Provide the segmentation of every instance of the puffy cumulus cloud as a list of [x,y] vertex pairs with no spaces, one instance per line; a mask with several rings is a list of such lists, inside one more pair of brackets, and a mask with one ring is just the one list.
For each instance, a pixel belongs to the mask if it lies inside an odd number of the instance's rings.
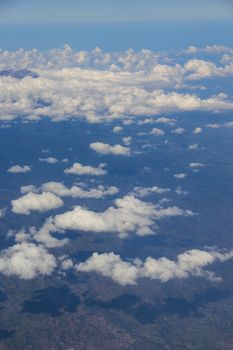
[[26,165],[26,166],[15,165],[15,166],[10,167],[7,171],[11,173],[26,173],[31,171],[31,167]]
[[[114,201],[115,205],[110,207],[103,212],[98,212],[89,210],[80,206],[76,206],[73,210],[51,217],[40,230],[40,234],[43,233],[43,236],[53,232],[63,232],[67,230],[72,230],[99,233],[116,233],[123,237],[132,232],[140,236],[154,234],[152,228],[156,223],[156,221],[164,218],[189,215],[193,215],[192,211],[180,209],[177,206],[164,208],[159,205],[155,205],[151,203],[144,202],[131,195],[129,195]],[[34,237],[38,236],[35,232]]]
[[53,272],[57,265],[55,257],[51,254],[43,247],[40,245],[36,245],[32,243],[22,242],[24,243],[19,243],[0,252],[0,272],[7,276],[10,276],[14,275],[26,280],[34,278],[40,275],[49,275]]
[[152,186],[154,187],[134,187],[132,194],[138,197],[144,197],[154,193],[159,194],[164,194],[170,191],[170,189],[168,188],[163,188],[156,186]]
[[65,169],[65,171],[63,171],[67,174],[82,175],[89,175],[98,176],[105,175],[107,174],[107,170],[103,168],[105,168],[105,164],[103,163],[98,166],[99,167],[94,167],[87,165],[82,165],[81,163],[77,163],[77,162],[73,164],[72,167]]
[[196,127],[193,132],[195,134],[199,134],[203,132],[201,131],[203,131],[201,127]]
[[162,136],[166,133],[161,129],[157,128],[153,128],[150,133],[151,134],[155,136]]
[[95,272],[101,274],[102,276],[112,278],[116,282],[123,286],[128,285],[132,285],[136,284],[136,281],[138,277],[138,266],[135,264],[122,261],[119,255],[115,255],[114,253],[106,253],[102,254],[94,253],[88,260],[75,266],[75,269],[79,272]]
[[0,69],[8,69],[9,66],[16,70],[21,69],[57,69],[78,67],[83,68],[93,67],[99,70],[102,69],[108,69],[114,71],[132,71],[153,68],[156,63],[163,58],[162,54],[148,50],[143,49],[137,52],[130,49],[123,52],[105,52],[97,47],[91,51],[75,51],[68,45],[64,45],[64,48],[60,49],[53,49],[46,51],[40,51],[36,49],[28,50],[28,51],[21,49],[11,52],[2,50],[0,53]]
[[[144,202],[131,195],[129,195],[114,201],[115,205],[110,207],[102,212],[92,211],[80,206],[76,206],[73,210],[48,218],[40,229],[31,226],[27,231],[23,229],[15,233],[15,241],[20,243],[25,242],[38,242],[48,248],[62,247],[70,240],[66,238],[60,238],[57,234],[64,234],[66,230],[71,230],[98,233],[116,233],[122,238],[126,237],[130,232],[140,236],[155,234],[154,227],[155,229],[157,220],[165,219],[170,217],[185,216],[191,216],[195,214],[189,210],[184,210],[175,206],[166,208],[162,207],[162,202],[157,205],[150,203]],[[56,237],[52,236],[56,232]]]
[[66,46],[63,50],[52,50],[46,53],[42,53],[37,50],[27,52],[19,50],[13,53],[0,51],[0,69],[7,65],[19,69],[21,64],[26,67],[35,69],[38,73],[37,79],[27,76],[19,80],[9,76],[0,76],[0,119],[9,121],[19,117],[28,120],[36,120],[43,117],[48,117],[55,121],[76,118],[84,118],[90,122],[101,122],[123,118],[131,122],[129,118],[141,116],[149,117],[161,114],[188,111],[203,110],[212,111],[233,109],[233,102],[221,94],[204,99],[195,94],[179,93],[173,91],[185,87],[191,85],[193,80],[214,76],[227,76],[233,73],[233,63],[229,63],[223,66],[217,67],[214,63],[200,60],[191,60],[182,65],[170,63],[166,56],[163,63],[154,58],[157,54],[147,50],[143,50],[137,53],[129,50],[125,53],[105,53],[100,50],[89,52],[75,52]]
[[230,63],[224,66],[219,67],[214,64],[213,62],[196,59],[194,59],[187,62],[184,67],[186,72],[188,72],[191,74],[186,78],[189,80],[195,80],[207,78],[220,76],[224,77],[225,76],[232,75],[233,73],[233,63]]
[[227,252],[219,252],[215,250],[206,251],[194,249],[186,251],[182,254],[178,255],[176,260],[171,260],[165,257],[157,259],[150,257],[147,258],[144,262],[137,258],[129,261],[123,261],[120,256],[113,253],[107,253],[101,254],[95,253],[88,259],[84,262],[75,265],[75,269],[79,272],[95,272],[105,277],[108,277],[117,283],[123,286],[136,284],[138,279],[143,278],[148,278],[152,280],[158,280],[163,283],[175,278],[182,279],[186,279],[191,276],[198,276],[210,278],[212,280],[220,280],[213,273],[204,269],[208,266],[216,262],[223,262],[233,258],[233,251]]
[[96,143],[92,143],[89,145],[90,149],[91,149],[100,154],[106,155],[110,154],[115,155],[119,155],[126,156],[130,155],[130,150],[129,148],[118,144],[112,146],[106,143],[98,142],[94,142]]
[[50,164],[54,164],[59,162],[59,160],[53,157],[49,157],[45,158],[39,158],[40,163],[41,162],[45,162]]
[[91,189],[85,190],[81,187],[77,186],[73,186],[70,188],[66,187],[63,183],[57,182],[50,182],[42,184],[41,188],[43,192],[49,192],[61,197],[66,196],[70,196],[74,198],[102,198],[108,195],[114,195],[119,192],[118,188],[114,186],[106,187],[100,185],[95,189]]
[[48,192],[43,192],[42,194],[38,194],[31,192],[30,192],[25,195],[15,200],[11,200],[12,208],[12,212],[16,213],[17,214],[29,215],[31,211],[37,211],[42,212],[61,207],[64,203],[63,202],[60,198],[53,194]]
[[53,234],[56,230],[53,224],[52,219],[53,218],[49,218],[42,227],[38,230],[34,226],[30,227],[27,232],[25,229],[21,229],[21,230],[15,233],[15,241],[20,243],[25,242],[29,243],[32,242],[37,242],[48,248],[58,248],[63,246],[69,242],[69,238],[62,238],[62,239],[54,237]]

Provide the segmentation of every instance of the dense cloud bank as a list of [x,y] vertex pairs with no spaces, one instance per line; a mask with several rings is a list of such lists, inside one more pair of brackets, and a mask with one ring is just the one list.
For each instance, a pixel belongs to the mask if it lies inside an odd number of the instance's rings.
[[[181,52],[184,58],[184,64],[177,64],[177,56],[171,57],[162,54],[144,50],[137,52],[130,50],[120,53],[106,53],[98,49],[88,52],[76,52],[66,45],[62,51],[56,49],[46,52],[18,50],[14,52],[0,51],[0,69],[35,69],[34,75],[29,73],[19,79],[13,74],[0,74],[0,120],[12,120],[18,117],[29,120],[36,120],[43,117],[48,117],[55,121],[76,118],[84,118],[90,122],[101,122],[118,118],[130,117],[151,116],[166,113],[201,110],[206,111],[233,110],[233,101],[221,91],[216,95],[209,96],[203,99],[196,93],[190,92],[197,82],[207,78],[220,77],[226,77],[233,74],[233,63],[231,59],[231,49],[218,47],[224,55],[218,64],[208,60],[191,57],[198,53],[198,49],[189,49],[188,53]],[[179,92],[186,87],[188,92]]]

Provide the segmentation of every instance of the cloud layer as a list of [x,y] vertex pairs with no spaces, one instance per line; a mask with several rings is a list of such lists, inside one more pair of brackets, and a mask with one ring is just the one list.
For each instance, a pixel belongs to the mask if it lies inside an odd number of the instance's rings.
[[189,88],[193,82],[208,78],[229,76],[233,74],[233,62],[223,62],[217,65],[213,62],[194,58],[190,59],[182,65],[174,63],[174,59],[165,56],[148,50],[143,50],[136,52],[129,50],[123,53],[107,53],[97,49],[90,52],[76,52],[66,45],[62,51],[56,49],[43,53],[36,50],[29,51],[19,50],[15,52],[0,51],[0,69],[9,68],[17,69],[22,68],[36,69],[37,78],[27,75],[20,80],[12,76],[0,76],[0,120],[12,120],[20,117],[29,120],[36,120],[40,118],[47,117],[57,121],[66,119],[83,118],[90,122],[101,122],[127,117],[153,116],[158,114],[201,110],[205,111],[228,110],[233,110],[233,103],[226,94],[220,93],[202,99],[198,94],[178,92],[183,88]]

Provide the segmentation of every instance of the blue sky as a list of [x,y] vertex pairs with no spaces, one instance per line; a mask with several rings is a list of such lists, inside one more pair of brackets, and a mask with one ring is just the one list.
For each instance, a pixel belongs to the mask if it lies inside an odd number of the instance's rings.
[[216,19],[233,18],[233,8],[231,0],[165,0],[161,1],[155,0],[65,0],[16,0],[0,0],[0,22],[21,23],[40,22],[83,22],[128,21],[141,21],[168,20]]

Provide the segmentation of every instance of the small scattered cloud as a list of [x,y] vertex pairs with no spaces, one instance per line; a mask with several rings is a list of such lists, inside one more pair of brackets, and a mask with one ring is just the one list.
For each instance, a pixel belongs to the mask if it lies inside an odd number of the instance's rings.
[[94,142],[96,143],[91,143],[89,147],[96,152],[100,154],[106,155],[110,154],[114,155],[129,156],[130,154],[130,150],[129,148],[118,144],[112,146],[106,143],[98,142]]
[[184,173],[178,173],[173,176],[177,179],[184,179],[187,175]]
[[59,162],[59,160],[53,157],[49,157],[45,158],[39,158],[40,163],[41,162],[45,162],[50,164],[54,164]]
[[203,131],[201,127],[196,127],[193,131],[194,134],[199,134],[203,132],[201,131]]
[[165,132],[161,129],[157,128],[153,128],[150,133],[152,135],[157,136],[161,136],[165,135]]
[[11,173],[26,173],[31,171],[31,167],[26,165],[26,166],[15,165],[11,167],[7,170],[7,171]]
[[82,165],[81,163],[77,163],[77,162],[73,164],[72,167],[65,169],[65,171],[63,171],[67,174],[80,175],[85,175],[100,176],[105,175],[107,174],[107,170],[105,168],[105,164],[103,163],[98,166],[99,167],[95,167],[88,165]]

